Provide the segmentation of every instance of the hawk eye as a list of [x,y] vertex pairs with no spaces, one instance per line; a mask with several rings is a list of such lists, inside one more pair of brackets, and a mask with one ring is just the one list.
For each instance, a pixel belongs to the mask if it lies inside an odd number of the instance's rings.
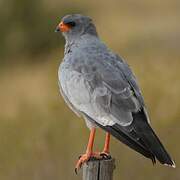
[[71,26],[72,27],[73,27],[77,24],[73,21],[69,21],[71,22],[67,22],[66,24]]

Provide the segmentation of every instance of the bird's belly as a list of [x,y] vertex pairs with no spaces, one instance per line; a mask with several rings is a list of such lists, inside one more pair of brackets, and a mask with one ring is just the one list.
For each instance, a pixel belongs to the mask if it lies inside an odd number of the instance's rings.
[[88,85],[84,80],[80,72],[79,74],[78,72],[66,69],[64,69],[60,71],[59,76],[59,81],[63,91],[68,98],[71,103],[77,108],[79,109],[77,110],[81,110],[86,107],[84,106],[89,106],[91,99],[91,97]]
[[72,72],[68,74],[65,80],[67,82],[64,82],[65,84],[66,91],[68,95],[68,97],[72,100],[70,101],[75,101],[75,103],[82,104],[82,103],[84,104],[88,102],[89,102],[90,98],[90,94],[89,94],[88,90],[84,90],[87,89],[86,85],[83,79],[80,74],[79,74],[75,72]]
[[96,119],[96,121],[102,125],[111,125],[115,123],[111,120],[111,118],[103,109],[98,106],[94,98],[93,99],[93,94],[90,89],[89,84],[84,79],[81,74],[75,71],[70,70],[66,69],[63,69],[63,70],[59,72],[59,81],[62,88],[63,92],[66,96],[70,102],[78,111],[86,113],[86,114],[94,119]]

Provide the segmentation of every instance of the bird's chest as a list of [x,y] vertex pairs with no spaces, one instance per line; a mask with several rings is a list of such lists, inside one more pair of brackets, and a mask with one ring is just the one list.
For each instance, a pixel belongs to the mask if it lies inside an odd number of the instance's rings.
[[64,94],[68,97],[69,101],[76,106],[81,106],[81,105],[89,103],[91,101],[90,88],[88,83],[84,79],[82,73],[80,73],[76,71],[71,68],[63,67],[62,65],[59,70],[59,81]]

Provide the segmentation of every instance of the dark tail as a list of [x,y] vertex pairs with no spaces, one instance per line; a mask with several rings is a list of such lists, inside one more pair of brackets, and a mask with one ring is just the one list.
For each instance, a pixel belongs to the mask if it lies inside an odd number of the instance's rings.
[[136,151],[140,153],[144,156],[152,160],[152,163],[155,164],[156,162],[155,156],[148,150],[142,142],[138,142],[138,140],[136,140],[130,136],[127,132],[124,131],[120,125],[116,124],[112,126],[103,126],[99,124],[97,125],[103,129],[108,132],[120,141]]
[[173,167],[175,167],[175,164],[168,153],[167,152],[157,136],[156,135],[152,128],[150,126],[146,119],[145,120],[146,116],[144,112],[145,111],[139,111],[141,112],[131,114],[133,115],[133,121],[132,125],[135,130],[137,134],[143,142],[147,149],[163,164],[166,165]]

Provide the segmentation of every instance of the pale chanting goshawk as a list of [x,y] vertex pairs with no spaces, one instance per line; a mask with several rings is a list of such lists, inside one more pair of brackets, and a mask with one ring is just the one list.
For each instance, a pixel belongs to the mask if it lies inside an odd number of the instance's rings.
[[[65,15],[56,29],[56,31],[61,31],[66,41],[63,61],[60,65],[58,73],[60,91],[65,101],[72,110],[79,116],[84,117],[87,125],[90,129],[90,135],[86,153],[81,156],[78,161],[75,168],[76,173],[83,163],[88,161],[92,157],[96,158],[107,157],[109,156],[109,148],[110,134],[131,148],[152,160],[154,165],[157,159],[161,163],[175,168],[175,164],[155,133],[151,128],[143,97],[135,77],[127,63],[119,56],[113,52],[100,40],[95,27],[91,18],[79,14]],[[93,147],[95,132],[98,126],[107,132],[103,151],[101,153],[93,152]]]

